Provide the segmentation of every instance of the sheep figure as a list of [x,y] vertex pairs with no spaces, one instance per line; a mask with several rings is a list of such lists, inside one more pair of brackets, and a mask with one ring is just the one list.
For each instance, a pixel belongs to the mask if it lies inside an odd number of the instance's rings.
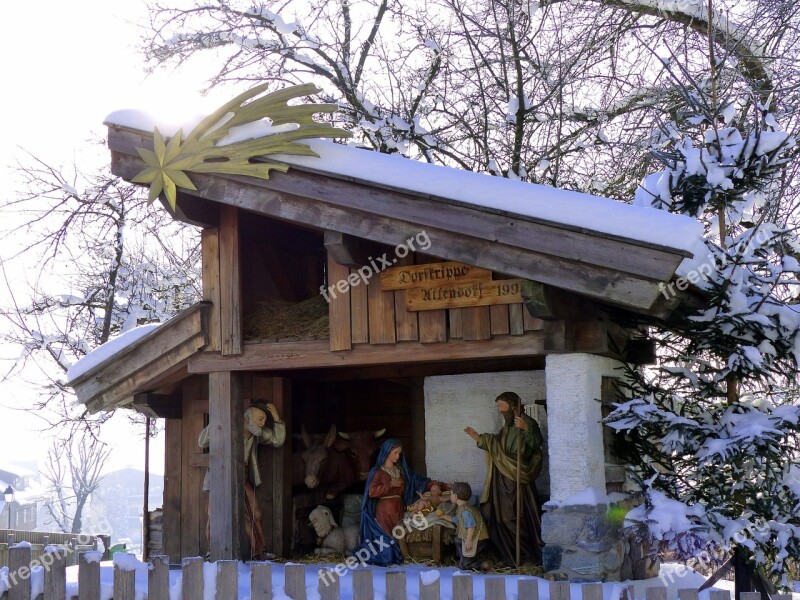
[[319,555],[330,554],[337,554],[344,555],[352,552],[358,544],[359,533],[357,526],[338,527],[330,509],[322,504],[313,509],[309,516],[310,523],[314,528],[318,538],[319,548],[315,549],[315,554]]

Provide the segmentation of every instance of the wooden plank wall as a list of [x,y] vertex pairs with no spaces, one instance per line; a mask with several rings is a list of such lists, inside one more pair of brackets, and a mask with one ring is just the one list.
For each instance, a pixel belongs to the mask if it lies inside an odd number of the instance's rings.
[[[378,275],[373,275],[365,286],[360,278],[356,279],[358,271],[337,263],[328,255],[328,287],[351,276],[351,281],[358,281],[357,285],[350,285],[345,293],[336,291],[329,304],[330,332],[330,351],[350,350],[355,344],[392,344],[405,341],[418,341],[424,343],[444,342],[450,339],[462,339],[466,341],[489,340],[498,335],[521,335],[529,331],[541,330],[545,327],[542,321],[531,316],[521,303],[516,304],[410,312],[405,309],[406,290],[382,291]],[[410,255],[397,259],[396,265],[409,265],[432,261]]]

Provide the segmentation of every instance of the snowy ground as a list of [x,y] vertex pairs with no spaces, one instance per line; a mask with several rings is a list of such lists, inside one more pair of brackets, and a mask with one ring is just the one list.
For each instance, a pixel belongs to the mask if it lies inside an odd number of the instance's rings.
[[[668,600],[676,600],[678,588],[697,588],[704,581],[704,577],[679,565],[664,565],[659,578],[643,581],[603,584],[603,600],[616,600],[625,586],[633,585],[636,600],[644,600],[646,587],[668,585]],[[427,583],[439,578],[441,599],[452,598],[451,580],[453,575],[461,572],[455,568],[432,569],[424,566],[410,565],[401,568],[386,569],[373,568],[374,574],[375,600],[383,600],[385,596],[385,571],[401,571],[407,572],[407,596],[409,600],[417,600],[419,596],[419,584],[421,576]],[[320,598],[315,567],[330,567],[334,565],[321,564],[317,565],[306,565],[306,591],[308,600],[315,600]],[[284,563],[273,563],[272,577],[273,597],[277,599],[287,599],[284,589]],[[113,562],[102,562],[101,567],[102,598],[106,600],[112,597]],[[147,599],[147,565],[139,562],[136,571],[136,600]],[[239,563],[239,600],[250,600],[250,575],[248,565]],[[216,564],[205,563],[205,600],[215,600]],[[170,573],[170,600],[181,600],[181,572],[173,569]],[[486,575],[469,573],[473,576],[474,600],[487,600],[484,591]],[[352,594],[352,577],[348,572],[340,580],[341,597],[348,600]],[[506,594],[508,600],[517,600],[517,576],[506,576]],[[67,574],[68,588],[68,599],[71,593],[77,596],[77,567],[70,567]],[[549,600],[549,582],[543,579],[527,577],[539,581],[539,600]],[[580,584],[572,584],[570,597],[580,600]],[[732,589],[732,582],[721,582],[715,589]],[[709,590],[700,594],[700,600],[708,600]]]

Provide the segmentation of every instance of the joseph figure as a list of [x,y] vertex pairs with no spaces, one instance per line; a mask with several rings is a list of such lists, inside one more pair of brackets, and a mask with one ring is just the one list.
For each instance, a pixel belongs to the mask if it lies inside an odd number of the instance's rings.
[[479,434],[471,427],[466,427],[465,431],[487,455],[487,476],[480,502],[483,513],[486,518],[491,539],[501,559],[508,565],[515,565],[517,528],[517,445],[521,443],[519,471],[521,504],[519,534],[521,563],[541,564],[541,516],[535,481],[541,469],[543,438],[537,421],[523,412],[521,398],[515,392],[504,392],[495,399],[496,405],[504,420],[503,428],[496,434],[488,433]]
[[[261,524],[262,512],[254,490],[262,484],[258,460],[258,445],[268,445],[279,447],[283,445],[286,435],[285,425],[281,420],[274,404],[256,400],[251,403],[244,413],[244,456],[245,478],[245,527],[251,546],[251,558],[255,560],[275,558],[266,551],[265,538]],[[202,448],[210,448],[210,425],[201,430],[197,444]],[[210,470],[207,470],[203,484],[203,491],[211,491]],[[206,532],[210,544],[210,512]]]

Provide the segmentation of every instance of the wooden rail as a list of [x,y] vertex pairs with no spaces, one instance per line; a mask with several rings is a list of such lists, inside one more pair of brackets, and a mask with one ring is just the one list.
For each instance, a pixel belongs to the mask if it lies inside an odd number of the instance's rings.
[[[533,578],[517,578],[498,576],[481,576],[482,582],[467,574],[453,575],[450,580],[452,595],[443,595],[442,577],[419,576],[419,600],[470,600],[481,593],[492,600],[515,598],[522,600],[538,600],[540,579]],[[35,600],[99,600],[101,596],[101,572],[98,552],[83,552],[79,554],[77,595],[67,595],[66,573],[68,552],[60,547],[42,556],[43,591]],[[309,570],[317,576],[317,590],[322,600],[342,600],[340,574],[347,572],[342,564],[337,570],[311,565],[285,564],[284,569],[284,597],[305,600],[307,593],[307,574]],[[26,545],[12,547],[10,551],[9,590],[0,595],[0,600],[30,600],[32,586],[30,565],[32,548]],[[180,585],[183,598],[189,600],[204,598],[204,562],[201,557],[182,559]],[[148,600],[169,600],[170,572],[168,556],[153,556],[149,563],[147,593]],[[237,561],[217,561],[216,598],[235,600],[239,598],[239,573]],[[251,563],[249,587],[251,600],[267,600],[273,597],[273,565],[269,563]],[[354,600],[373,600],[381,573],[367,568],[352,570],[352,591],[348,596]],[[581,585],[581,598],[571,598],[571,585],[567,582],[548,582],[550,600],[603,600],[603,583],[586,583]],[[136,596],[134,571],[122,569],[126,560],[114,567],[113,600],[134,600]],[[406,600],[408,579],[402,568],[385,572],[385,599],[390,600]],[[634,599],[633,586],[622,588],[619,600],[667,600],[667,588],[662,586],[647,587],[644,598]],[[698,600],[698,589],[679,589],[679,600]],[[731,600],[729,591],[712,590],[709,600]],[[759,593],[742,594],[741,600],[762,600]],[[773,596],[771,600],[791,600],[791,594]]]

